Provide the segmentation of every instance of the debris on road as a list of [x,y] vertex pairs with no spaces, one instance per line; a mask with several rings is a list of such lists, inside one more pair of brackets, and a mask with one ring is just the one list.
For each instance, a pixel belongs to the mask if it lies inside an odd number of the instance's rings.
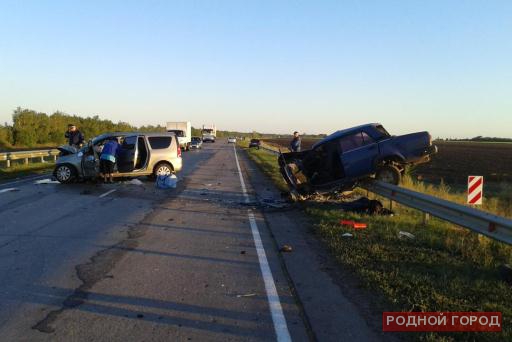
[[170,175],[159,175],[157,178],[156,183],[156,187],[160,189],[167,189],[176,188],[177,183],[178,179],[177,179],[176,175],[172,174]]
[[353,235],[349,233],[346,233],[342,234],[342,237],[353,237]]
[[286,245],[286,244],[282,246],[279,250],[279,251],[284,252],[292,252],[293,250],[293,249],[290,245]]
[[243,255],[247,253],[245,252],[247,251],[243,250],[239,253]]
[[414,235],[408,232],[404,231],[399,231],[398,236],[400,237],[398,238],[406,237],[410,239],[414,239],[415,237]]
[[48,179],[44,179],[35,181],[34,184],[59,184],[60,182],[56,180],[53,180],[49,178]]
[[140,186],[145,184],[144,183],[138,179],[133,179],[129,181],[123,182],[125,184],[132,185],[136,185]]
[[0,193],[12,192],[21,191],[17,188],[8,188],[0,190]]
[[254,293],[249,293],[247,294],[242,294],[236,295],[237,298],[248,297],[252,297],[257,295]]

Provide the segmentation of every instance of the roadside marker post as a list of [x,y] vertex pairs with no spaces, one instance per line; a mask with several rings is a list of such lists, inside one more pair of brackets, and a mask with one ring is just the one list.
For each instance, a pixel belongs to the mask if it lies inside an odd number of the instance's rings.
[[483,187],[484,181],[483,176],[468,176],[468,190],[467,203],[473,205],[482,205],[483,199]]

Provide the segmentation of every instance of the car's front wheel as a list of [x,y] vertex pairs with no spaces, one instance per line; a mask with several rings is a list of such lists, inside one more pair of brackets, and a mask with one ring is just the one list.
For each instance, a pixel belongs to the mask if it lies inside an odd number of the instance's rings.
[[65,184],[70,183],[75,180],[76,176],[76,171],[73,166],[67,164],[57,165],[54,171],[54,175],[57,180],[61,183]]
[[389,164],[384,164],[386,165],[382,165],[377,168],[376,177],[375,177],[377,180],[392,184],[397,185],[400,183],[402,176],[400,169],[393,165]]

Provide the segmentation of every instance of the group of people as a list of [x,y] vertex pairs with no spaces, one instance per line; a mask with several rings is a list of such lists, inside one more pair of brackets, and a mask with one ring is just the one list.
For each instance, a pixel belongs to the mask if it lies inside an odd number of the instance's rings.
[[[102,176],[105,183],[113,183],[113,178],[114,168],[121,149],[117,137],[112,137],[104,144],[100,154],[100,175]],[[69,124],[68,129],[65,134],[65,138],[68,139],[68,144],[74,148],[78,149],[82,147],[84,142],[84,136],[77,128],[75,124]]]
[[[104,145],[100,155],[100,171],[105,183],[113,183],[113,178],[114,168],[121,149],[117,137],[111,137]],[[67,132],[65,134],[65,138],[68,139],[68,144],[78,149],[82,147],[84,140],[84,136],[77,128],[74,124],[69,124]],[[300,152],[301,148],[301,139],[299,134],[296,130],[293,134],[293,138],[290,143],[289,149],[293,152]]]

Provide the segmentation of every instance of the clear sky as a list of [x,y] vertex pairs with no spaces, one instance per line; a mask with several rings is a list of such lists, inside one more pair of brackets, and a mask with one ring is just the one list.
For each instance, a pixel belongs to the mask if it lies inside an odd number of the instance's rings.
[[19,106],[49,113],[57,110],[84,116],[97,115],[114,121],[123,120],[137,125],[189,120],[197,127],[204,123],[216,123],[219,128],[244,131],[329,133],[338,129],[366,122],[381,122],[394,134],[428,129],[434,137],[470,137],[478,135],[512,137],[512,1],[390,0],[370,1],[252,1],[246,0],[224,1],[8,1],[0,0],[0,121],[9,121],[13,110]]

